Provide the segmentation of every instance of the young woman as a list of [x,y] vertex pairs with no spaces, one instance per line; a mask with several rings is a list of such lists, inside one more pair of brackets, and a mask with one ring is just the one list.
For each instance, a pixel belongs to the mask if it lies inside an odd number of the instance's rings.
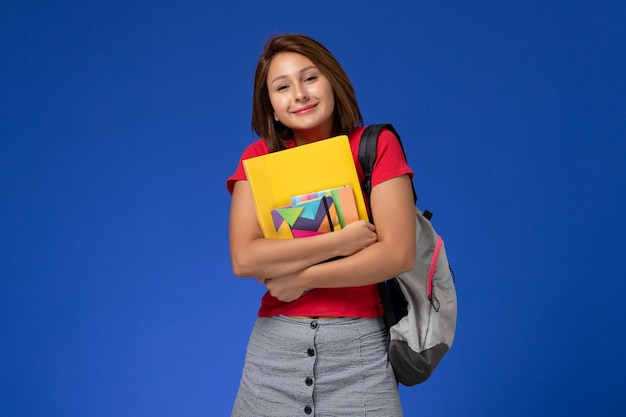
[[415,261],[414,202],[410,181],[414,173],[406,164],[399,143],[391,132],[384,130],[380,136],[372,181],[371,200],[366,202],[377,226],[364,221],[355,222],[337,232],[299,239],[265,239],[257,221],[253,200],[242,163],[245,159],[325,139],[342,134],[348,135],[358,174],[363,180],[357,153],[363,122],[352,85],[339,63],[323,45],[304,35],[283,35],[269,39],[257,64],[253,93],[252,126],[260,138],[244,151],[235,172],[226,182],[232,197],[230,219],[230,245],[232,266],[235,276],[254,278],[267,287],[249,343],[242,377],[232,416],[385,416],[402,416],[397,386],[386,352],[387,332],[376,284],[411,269]]

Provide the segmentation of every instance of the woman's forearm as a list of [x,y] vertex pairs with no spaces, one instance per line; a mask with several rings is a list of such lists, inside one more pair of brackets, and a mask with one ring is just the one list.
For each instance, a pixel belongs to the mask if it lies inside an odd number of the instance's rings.
[[233,270],[236,276],[266,279],[289,275],[295,273],[313,265],[332,259],[351,255],[378,241],[374,226],[367,222],[359,220],[338,231],[318,235],[304,238],[288,239],[266,239],[258,236],[254,239],[244,240],[238,244],[231,244],[231,257],[233,265]]
[[231,256],[234,274],[240,277],[251,277],[259,279],[264,279],[287,275],[294,273],[312,265],[340,256],[340,240],[334,232],[321,235],[298,239],[271,239],[261,238],[254,240]]
[[353,287],[375,284],[398,275],[412,269],[415,261],[415,249],[411,244],[406,245],[404,250],[400,249],[395,245],[378,242],[348,257],[321,264],[316,264],[290,275],[281,276],[276,278],[265,280],[265,284],[272,295],[282,301],[288,302],[297,299],[307,290],[317,288],[330,288]]
[[331,288],[360,286],[374,284],[394,277],[413,268],[415,260],[415,251],[414,246],[405,246],[403,251],[396,245],[389,245],[381,241],[351,256],[322,264],[314,265],[301,272],[306,288]]

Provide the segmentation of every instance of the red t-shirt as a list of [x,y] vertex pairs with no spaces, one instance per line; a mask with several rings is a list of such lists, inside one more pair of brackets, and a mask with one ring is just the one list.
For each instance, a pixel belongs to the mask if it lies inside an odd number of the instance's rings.
[[[280,315],[299,316],[324,316],[372,318],[382,316],[383,312],[376,284],[358,287],[336,288],[319,288],[311,291],[293,302],[287,303],[278,300],[268,292],[263,296],[258,315],[264,317]],[[372,175],[372,188],[378,184],[392,178],[407,174],[413,177],[413,172],[406,162],[399,143],[392,133],[387,130],[383,130],[378,138],[377,155]],[[232,193],[235,181],[246,180],[245,171],[242,164],[243,160],[270,153],[264,140],[260,139],[250,145],[244,150],[234,174],[228,178],[226,184],[229,192]],[[363,182],[363,172],[358,161],[358,151],[360,139],[364,126],[353,129],[348,136],[359,179]],[[289,148],[295,146],[295,142],[291,140],[286,143]],[[366,198],[366,204],[369,208],[369,203]]]

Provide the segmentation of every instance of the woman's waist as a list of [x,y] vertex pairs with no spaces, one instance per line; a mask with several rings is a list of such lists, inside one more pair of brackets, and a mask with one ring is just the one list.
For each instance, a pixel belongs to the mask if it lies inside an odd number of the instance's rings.
[[286,315],[286,317],[288,317],[292,319],[301,320],[329,320],[346,317],[344,316],[296,316]]
[[288,303],[282,302],[268,293],[264,294],[259,311],[259,317],[265,317],[282,315],[296,318],[325,320],[346,317],[373,318],[382,316],[383,312],[377,287],[371,286],[330,289],[313,289],[298,299]]

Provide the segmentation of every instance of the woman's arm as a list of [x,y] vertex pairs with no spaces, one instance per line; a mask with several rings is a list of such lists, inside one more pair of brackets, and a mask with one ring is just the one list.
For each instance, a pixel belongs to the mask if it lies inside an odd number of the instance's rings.
[[367,222],[361,221],[354,223],[339,231],[300,239],[268,239],[264,238],[257,219],[252,194],[247,181],[237,181],[233,189],[231,205],[229,229],[231,259],[234,275],[241,277],[253,277],[261,280],[289,275],[308,267],[338,256],[348,256],[378,241],[374,226]]
[[264,281],[272,295],[283,301],[294,301],[308,288],[327,288],[360,286],[377,283],[396,276],[413,268],[415,260],[415,209],[410,179],[406,174],[380,183],[372,189],[370,201],[371,210],[376,224],[377,242],[350,256],[334,261],[311,266],[301,271],[274,279]]

